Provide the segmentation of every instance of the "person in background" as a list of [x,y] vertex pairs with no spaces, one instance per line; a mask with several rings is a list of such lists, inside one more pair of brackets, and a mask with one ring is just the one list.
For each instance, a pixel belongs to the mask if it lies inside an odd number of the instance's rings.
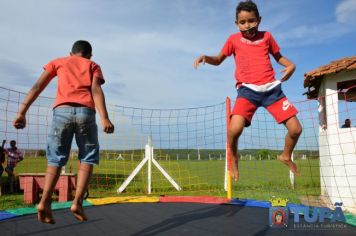
[[340,127],[343,128],[350,128],[351,126],[351,120],[349,119],[345,119],[344,124]]
[[7,165],[5,169],[8,175],[10,188],[10,193],[13,193],[14,191],[15,179],[15,168],[17,164],[23,160],[23,156],[20,150],[17,148],[15,140],[11,140],[10,143],[10,148],[5,149],[5,153],[7,156]]
[[4,171],[4,169],[3,165],[5,161],[5,153],[4,146],[6,142],[6,140],[3,140],[2,144],[0,148],[0,196],[2,196],[2,175]]

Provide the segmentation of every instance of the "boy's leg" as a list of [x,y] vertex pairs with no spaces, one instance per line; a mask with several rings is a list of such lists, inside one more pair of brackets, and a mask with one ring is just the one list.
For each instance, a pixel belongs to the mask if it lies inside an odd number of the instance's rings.
[[89,182],[93,169],[93,165],[85,163],[81,163],[79,166],[78,171],[76,189],[75,197],[72,203],[71,210],[73,213],[76,219],[80,221],[85,221],[88,219],[87,218],[84,212],[83,205],[82,207],[83,201],[83,197],[88,187]]
[[61,168],[62,167],[52,166],[47,166],[45,178],[45,182],[44,184],[42,197],[37,207],[38,215],[38,220],[41,222],[49,224],[53,224],[55,223],[54,219],[52,215],[51,205],[52,195],[56,184],[60,174]]
[[14,176],[9,174],[8,176],[9,182],[10,193],[13,193],[14,191],[14,185],[13,187],[14,183],[14,180],[13,182]]
[[88,187],[90,178],[93,171],[93,165],[99,163],[99,151],[98,134],[98,130],[95,118],[95,113],[92,109],[86,108],[77,108],[78,112],[76,114],[77,126],[76,124],[75,138],[79,149],[78,158],[80,160],[80,164],[78,169],[76,189],[75,197],[72,204],[71,209],[76,219],[80,221],[86,221],[87,219],[82,205],[84,196]]
[[[2,163],[0,163],[0,196],[2,196],[2,175],[4,171],[4,169],[2,165]],[[1,156],[1,152],[0,154]]]
[[282,153],[279,157],[279,160],[289,167],[289,168],[293,173],[298,175],[300,174],[296,164],[291,160],[291,158],[293,151],[302,132],[302,128],[300,123],[296,116],[294,116],[285,121],[284,124],[288,131],[285,137],[285,144],[284,149]]
[[245,119],[243,116],[239,115],[233,115],[231,118],[230,124],[228,128],[228,145],[229,151],[231,155],[231,166],[230,173],[232,178],[236,181],[237,181],[239,177],[238,166],[238,140],[243,131],[243,129],[245,125]]
[[60,174],[62,167],[67,163],[70,151],[72,141],[74,133],[74,129],[72,109],[67,107],[56,107],[53,112],[53,116],[52,125],[48,135],[47,146],[47,155],[48,163],[46,171],[45,182],[42,197],[37,207],[38,211],[38,220],[44,223],[54,224],[55,222],[52,215],[51,205],[52,195]]
[[14,176],[13,169],[8,166],[5,168],[5,172],[6,171],[8,175],[8,179],[10,191],[10,193],[13,193],[14,191]]
[[296,145],[300,135],[302,131],[302,128],[296,116],[298,112],[296,108],[290,103],[286,97],[284,97],[276,101],[274,96],[278,94],[282,94],[284,96],[280,86],[279,86],[274,89],[274,91],[266,101],[274,101],[274,102],[270,104],[265,106],[267,110],[271,113],[278,123],[283,123],[286,127],[288,131],[285,137],[285,144],[284,149],[282,153],[279,157],[279,160],[285,164],[295,174],[299,175],[299,172],[297,166],[291,159],[292,153]]

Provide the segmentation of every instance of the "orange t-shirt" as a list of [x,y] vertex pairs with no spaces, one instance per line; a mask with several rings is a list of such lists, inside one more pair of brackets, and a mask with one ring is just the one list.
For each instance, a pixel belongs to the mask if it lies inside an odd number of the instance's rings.
[[86,106],[95,110],[95,105],[92,96],[91,91],[92,79],[95,77],[100,78],[102,84],[105,82],[100,66],[94,62],[90,60],[76,55],[55,59],[44,66],[44,69],[51,74],[51,79],[57,76],[58,80],[57,93],[54,105],[56,107],[64,103],[75,103],[80,104]]

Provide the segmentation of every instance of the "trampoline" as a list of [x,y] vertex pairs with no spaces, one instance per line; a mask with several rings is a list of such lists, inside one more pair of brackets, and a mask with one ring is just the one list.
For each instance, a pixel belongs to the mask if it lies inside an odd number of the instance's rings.
[[[327,219],[322,229],[311,229],[300,215],[301,224],[306,223],[304,228],[293,229],[294,222],[293,215],[289,215],[288,228],[270,228],[269,205],[265,202],[239,200],[229,201],[214,201],[222,196],[260,199],[266,201],[275,196],[290,199],[290,203],[309,205],[323,203],[324,198],[333,204],[342,201],[345,207],[355,207],[356,198],[346,195],[354,184],[353,179],[343,179],[344,174],[349,167],[348,163],[335,166],[326,160],[340,155],[328,155],[320,158],[318,107],[316,100],[309,100],[295,103],[301,114],[304,130],[294,156],[302,173],[301,177],[295,178],[277,160],[277,155],[283,147],[285,128],[278,125],[266,111],[256,112],[254,124],[240,139],[241,158],[239,183],[232,186],[228,172],[229,154],[226,150],[226,124],[231,109],[230,98],[224,102],[209,106],[178,109],[152,109],[129,107],[113,104],[107,107],[113,115],[117,132],[113,135],[99,134],[102,152],[100,164],[93,175],[92,182],[89,187],[92,199],[87,199],[85,206],[89,221],[77,222],[69,210],[70,202],[52,203],[56,225],[48,225],[37,222],[36,208],[10,209],[26,205],[19,203],[16,195],[8,194],[0,198],[5,212],[0,211],[0,236],[11,235],[101,235],[200,235],[248,235],[356,235],[356,216],[350,216],[352,222],[347,224],[336,222],[341,228],[325,227],[333,224]],[[4,118],[2,136],[11,139],[16,139],[26,150],[26,159],[15,169],[20,173],[45,173],[46,159],[42,151],[46,144],[47,133],[50,123],[51,105],[54,98],[40,97],[29,112],[28,120],[31,125],[26,132],[13,132],[6,127],[12,126],[11,117],[25,94],[0,87],[1,104],[0,109]],[[354,157],[354,141],[351,130],[343,129],[340,146],[346,147],[341,160]],[[71,157],[64,172],[78,173],[77,150],[72,150]],[[328,129],[339,130],[337,122],[329,123]],[[144,195],[152,195],[158,196],[165,195],[171,196],[143,199]],[[116,200],[134,194],[134,204],[130,199]],[[321,171],[334,169],[345,168],[337,173]],[[323,149],[330,147],[322,143],[323,153],[332,153]],[[350,171],[350,178],[355,178],[355,171]],[[341,177],[340,186],[333,186]],[[337,99],[340,96],[336,93],[331,96]],[[173,197],[182,195],[191,197]],[[345,191],[345,185],[349,190]]]
[[[87,222],[79,222],[75,220],[69,209],[55,210],[54,215],[56,221],[56,225],[48,225],[38,222],[36,213],[5,220],[0,222],[1,235],[87,235],[130,235],[134,236],[145,235],[180,235],[285,235],[355,235],[356,231],[356,227],[348,224],[340,223],[336,223],[343,229],[332,229],[334,228],[316,230],[300,229],[296,230],[291,227],[280,229],[271,228],[269,225],[269,209],[263,207],[243,206],[235,204],[177,203],[179,202],[153,203],[131,203],[90,206],[86,207],[86,213],[89,219]],[[289,225],[293,225],[293,217],[289,216]],[[324,224],[331,224],[328,220]],[[304,220],[301,216],[301,224]]]

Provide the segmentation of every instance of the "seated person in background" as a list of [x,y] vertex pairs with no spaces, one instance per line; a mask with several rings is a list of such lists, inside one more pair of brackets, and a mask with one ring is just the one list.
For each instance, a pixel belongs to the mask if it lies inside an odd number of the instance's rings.
[[23,158],[22,154],[19,150],[16,145],[16,141],[15,140],[11,140],[10,143],[10,148],[6,149],[5,148],[5,153],[6,153],[8,157],[7,160],[7,165],[5,169],[8,175],[10,187],[10,192],[11,194],[14,190],[14,179],[15,181],[14,174],[14,168],[16,167],[17,163],[23,160]]
[[0,197],[2,194],[2,176],[1,178],[3,171],[4,171],[3,164],[5,161],[5,154],[4,145],[6,142],[6,140],[3,140],[2,144],[0,148]]
[[350,128],[351,126],[351,120],[349,119],[345,119],[345,123],[340,127],[343,128]]

